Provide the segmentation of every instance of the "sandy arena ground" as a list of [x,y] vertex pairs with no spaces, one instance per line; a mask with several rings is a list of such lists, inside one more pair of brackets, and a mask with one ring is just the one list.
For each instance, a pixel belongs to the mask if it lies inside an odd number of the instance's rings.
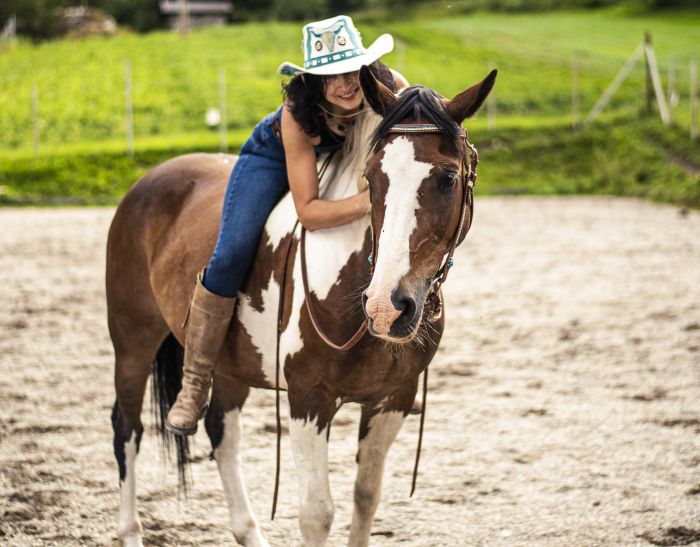
[[[419,487],[412,500],[408,498],[419,417],[411,416],[389,455],[382,503],[375,518],[373,545],[679,545],[700,541],[700,213],[626,199],[477,198],[475,228],[459,251],[446,290],[448,329],[433,365]],[[112,350],[107,331],[103,281],[105,239],[113,209],[0,209],[0,545],[115,545],[118,508],[118,472],[112,453]],[[220,545],[233,543],[222,489],[205,433],[198,433],[194,447],[194,487],[188,499],[178,498],[176,470],[162,458],[147,404],[143,414],[146,431],[139,460],[140,511],[147,545]],[[287,438],[284,442],[281,497],[276,521],[269,520],[274,464],[274,400],[270,392],[254,392],[245,410],[243,459],[251,498],[262,528],[272,546],[298,545],[296,485]],[[340,411],[332,432],[330,461],[336,512],[331,544],[344,545],[350,520],[358,410],[350,406]]]

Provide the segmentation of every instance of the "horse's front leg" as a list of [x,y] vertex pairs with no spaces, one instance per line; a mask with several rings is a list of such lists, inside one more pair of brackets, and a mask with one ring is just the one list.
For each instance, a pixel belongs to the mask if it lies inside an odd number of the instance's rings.
[[310,394],[296,393],[291,382],[289,389],[290,417],[289,433],[299,485],[299,525],[304,544],[309,547],[321,546],[325,545],[333,521],[334,507],[331,495],[328,474],[328,438],[330,422],[337,409],[333,400],[325,394],[320,386],[313,387]]
[[206,419],[206,429],[212,443],[213,455],[217,463],[229,509],[233,533],[238,544],[251,547],[270,547],[261,532],[250,505],[241,467],[240,454],[241,434],[240,413],[250,388],[235,380],[215,373],[211,402]]
[[406,387],[401,395],[392,399],[382,407],[363,406],[362,410],[357,458],[358,467],[354,490],[354,508],[348,545],[352,547],[368,546],[373,518],[381,497],[381,486],[386,456],[390,447],[402,426],[406,416],[410,410],[415,396],[416,384]]

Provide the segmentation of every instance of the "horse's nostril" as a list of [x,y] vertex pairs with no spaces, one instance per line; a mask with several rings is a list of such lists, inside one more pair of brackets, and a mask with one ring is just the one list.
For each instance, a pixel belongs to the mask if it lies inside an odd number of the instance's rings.
[[407,298],[402,301],[403,308],[400,309],[402,313],[401,312],[401,317],[406,317],[410,318],[414,315],[416,308],[415,301],[411,298]]
[[416,308],[415,300],[401,289],[393,291],[391,299],[396,310],[401,312],[401,317],[406,317],[410,318],[414,315]]
[[368,297],[365,290],[362,293],[362,304],[365,308],[368,300]]

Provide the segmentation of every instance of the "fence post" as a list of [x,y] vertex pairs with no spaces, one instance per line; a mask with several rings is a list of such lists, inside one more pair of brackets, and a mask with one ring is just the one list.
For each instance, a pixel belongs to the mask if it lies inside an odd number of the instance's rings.
[[39,102],[38,85],[34,84],[32,88],[32,100],[33,122],[33,146],[34,156],[38,158],[39,152]]
[[128,156],[133,157],[134,153],[134,137],[133,114],[132,89],[132,75],[131,62],[128,60],[125,61],[125,122]]
[[395,42],[396,47],[395,52],[396,50],[396,70],[403,75],[404,68],[405,62],[405,42],[398,38]]
[[186,0],[178,0],[179,13],[178,18],[178,22],[179,30],[182,35],[185,35],[189,33],[190,27],[189,6]]
[[675,70],[675,54],[669,54],[668,59],[668,105],[670,110],[678,105],[678,95],[676,91],[675,84],[676,77]]
[[594,106],[587,115],[584,121],[584,127],[589,126],[608,103],[617,90],[630,73],[640,58],[644,53],[644,45],[640,44],[616,75]]
[[[486,105],[487,107],[487,131],[493,131],[496,127],[496,119],[497,111],[495,86],[489,94]],[[489,71],[490,71],[495,69],[495,64],[492,60],[489,64]]]
[[12,14],[9,18],[3,29],[0,32],[0,45],[7,43],[12,44],[16,38],[16,15]]
[[696,142],[698,135],[698,84],[697,63],[696,59],[691,59],[690,64],[690,107],[691,111],[690,134],[691,141]]
[[572,129],[575,130],[580,127],[580,101],[579,78],[579,67],[577,55],[572,56]]
[[666,96],[663,90],[661,79],[653,48],[650,44],[645,44],[645,54],[647,73],[651,75],[653,94],[656,99],[660,116],[664,125],[669,125],[671,122],[671,112],[666,101]]
[[[645,63],[646,83],[646,91],[645,95],[646,99],[646,110],[647,114],[651,115],[653,111],[653,104],[654,94],[651,70],[648,62]],[[649,30],[644,32],[644,48],[646,52],[652,45],[652,36]]]
[[220,138],[220,152],[228,152],[227,117],[226,92],[226,81],[224,68],[219,70],[219,85],[220,107],[220,122],[219,126]]

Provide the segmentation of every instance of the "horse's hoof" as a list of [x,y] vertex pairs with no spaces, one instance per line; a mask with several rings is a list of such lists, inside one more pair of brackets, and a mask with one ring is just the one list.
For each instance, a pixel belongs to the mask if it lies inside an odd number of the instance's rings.
[[142,539],[140,535],[130,535],[120,539],[122,547],[143,547]]

